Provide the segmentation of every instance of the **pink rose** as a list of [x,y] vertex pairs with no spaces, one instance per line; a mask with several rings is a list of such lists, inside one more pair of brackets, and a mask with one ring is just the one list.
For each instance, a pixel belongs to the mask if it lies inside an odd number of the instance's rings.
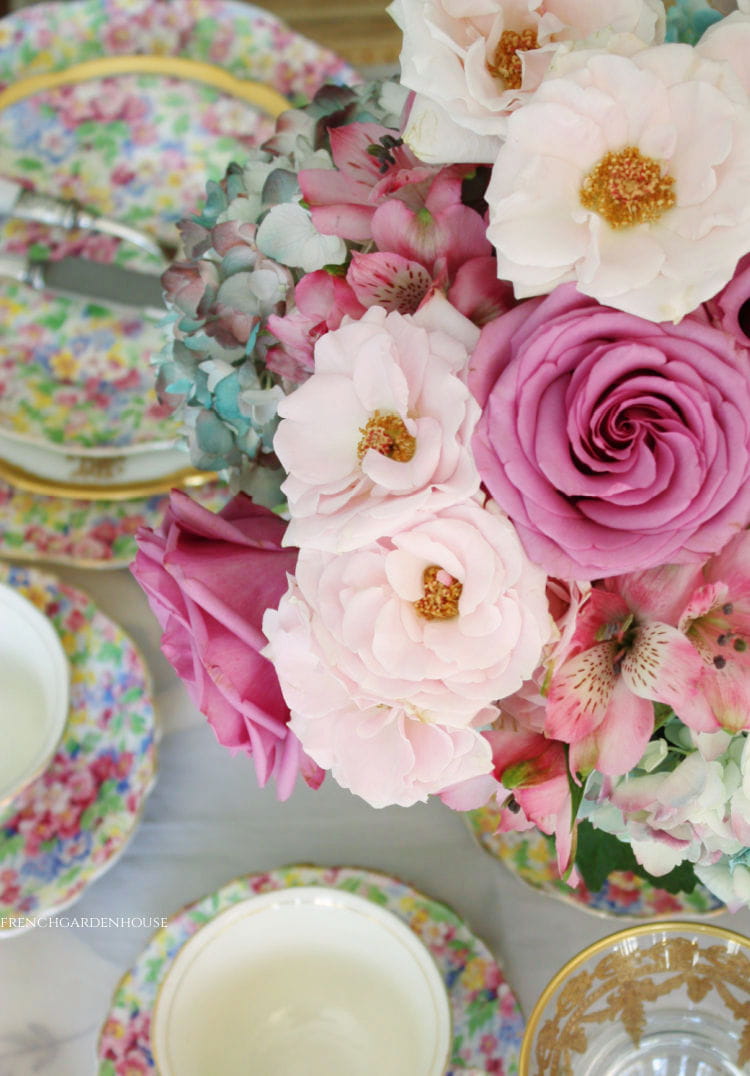
[[318,786],[323,776],[302,754],[297,738],[288,729],[289,714],[272,664],[259,653],[265,644],[260,625],[265,607],[276,605],[286,588],[287,572],[293,572],[298,551],[280,548],[285,526],[277,516],[239,493],[216,515],[191,500],[185,493],[173,490],[160,532],[143,527],[136,535],[139,548],[132,570],[163,630],[162,650],[186,685],[196,706],[208,718],[220,743],[235,750],[242,749],[253,758],[260,785],[275,777],[279,799],[290,795],[299,768],[310,785]]
[[353,552],[334,554],[302,548],[297,565],[296,583],[311,612],[311,627],[317,649],[328,655],[338,677],[387,705],[407,698],[415,709],[430,710],[446,725],[459,726],[471,721],[479,708],[515,692],[536,667],[551,630],[543,572],[526,558],[513,525],[503,516],[471,500],[434,514],[420,513],[403,530]]
[[315,613],[310,607],[294,581],[276,610],[267,610],[262,625],[269,642],[265,652],[273,661],[292,715],[291,726],[306,751],[322,768],[330,770],[336,781],[377,808],[389,805],[410,806],[448,787],[492,772],[491,747],[480,731],[498,716],[495,706],[479,708],[469,721],[464,713],[462,725],[449,725],[440,719],[445,715],[414,706],[410,700],[384,700],[352,683],[337,667],[340,651],[327,652],[316,631]]
[[704,559],[750,521],[750,359],[701,318],[689,316],[679,324],[656,324],[601,306],[566,285],[545,298],[528,301],[485,327],[471,363],[470,384],[483,410],[473,444],[477,467],[491,494],[516,525],[529,556],[555,577],[589,579],[649,568],[666,562],[681,563]]
[[373,306],[358,321],[346,323],[320,338],[315,347],[315,373],[278,405],[281,420],[274,439],[274,449],[288,475],[283,485],[291,517],[285,542],[338,551],[352,550],[400,527],[420,509],[437,510],[476,494],[479,482],[469,443],[479,412],[464,381],[470,350],[479,335],[477,329],[437,295],[415,315],[403,315]]
[[750,348],[750,253],[740,260],[730,281],[717,295],[705,304],[705,308],[711,320],[727,333],[743,348]]

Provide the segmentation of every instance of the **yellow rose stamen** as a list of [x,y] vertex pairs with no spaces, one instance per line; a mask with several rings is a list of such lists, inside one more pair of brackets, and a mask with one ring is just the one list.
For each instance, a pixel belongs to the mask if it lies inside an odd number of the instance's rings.
[[419,615],[428,620],[445,619],[451,619],[457,617],[459,601],[462,590],[462,584],[443,569],[436,565],[430,565],[423,572],[423,597],[414,603],[414,607]]
[[621,150],[607,153],[591,170],[584,179],[580,189],[580,200],[584,208],[597,212],[613,229],[623,229],[642,223],[652,223],[675,205],[674,178],[662,170],[662,166],[652,158],[642,155],[636,147],[628,146]]
[[529,51],[539,47],[536,29],[527,29],[520,32],[509,30],[503,32],[497,45],[492,61],[487,63],[487,67],[493,78],[501,79],[507,89],[520,89],[522,84],[522,63],[519,52]]
[[365,426],[360,428],[361,437],[357,449],[358,459],[361,461],[370,449],[398,462],[409,462],[416,452],[416,440],[408,431],[401,417],[394,413],[384,413],[376,410]]

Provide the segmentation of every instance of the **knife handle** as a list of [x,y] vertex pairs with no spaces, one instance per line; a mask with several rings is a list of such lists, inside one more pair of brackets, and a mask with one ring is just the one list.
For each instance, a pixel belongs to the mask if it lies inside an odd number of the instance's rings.
[[41,267],[31,262],[23,255],[4,252],[0,252],[0,278],[13,280],[27,285],[38,291],[44,289],[45,285]]
[[33,191],[24,189],[20,193],[11,211],[11,215],[16,219],[29,220],[49,226],[58,226],[66,230],[71,230],[79,226],[80,206],[73,200],[64,200]]
[[9,216],[15,219],[32,221],[51,227],[59,227],[67,231],[78,229],[85,231],[102,232],[126,241],[148,252],[163,262],[165,258],[165,252],[158,240],[133,227],[112,219],[94,214],[75,199],[65,199],[23,188],[18,182],[0,176],[0,216]]

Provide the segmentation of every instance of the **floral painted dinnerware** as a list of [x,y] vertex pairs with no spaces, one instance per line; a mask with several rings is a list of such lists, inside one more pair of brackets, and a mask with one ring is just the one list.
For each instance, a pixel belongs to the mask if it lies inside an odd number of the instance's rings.
[[[230,160],[240,159],[272,130],[272,119],[247,102],[200,81],[145,72],[93,79],[76,75],[77,65],[99,58],[129,55],[173,57],[211,65],[238,78],[263,83],[284,97],[309,96],[321,82],[353,77],[350,68],[330,52],[290,31],[273,16],[233,0],[202,0],[165,4],[152,0],[76,0],[72,3],[42,4],[0,22],[0,88],[52,72],[70,71],[68,82],[0,106],[0,173],[42,192],[75,199],[91,209],[134,226],[173,246],[178,242],[176,222],[199,206],[207,180],[219,178]],[[179,426],[156,398],[148,358],[163,347],[164,328],[136,316],[35,293],[19,283],[0,286],[0,432],[22,444],[42,445],[54,451],[79,454],[93,466],[102,451],[131,452],[172,443]],[[0,236],[1,249],[40,258],[72,255],[129,265],[158,275],[164,267],[155,256],[96,233],[65,232],[30,223],[7,220]]]
[[582,880],[574,889],[561,880],[557,868],[553,839],[537,830],[498,832],[499,813],[494,805],[467,812],[466,817],[468,826],[482,848],[503,864],[520,880],[533,888],[599,916],[639,919],[668,918],[678,915],[705,916],[726,911],[725,905],[699,882],[691,893],[671,893],[657,887],[630,871],[612,871],[602,889],[590,891]]
[[61,744],[47,770],[0,811],[0,936],[17,933],[72,904],[87,886],[114,863],[136,828],[157,771],[156,723],[148,673],[134,644],[119,626],[99,611],[85,594],[36,569],[0,565],[0,580],[27,598],[49,618],[60,638],[71,669],[70,714]]
[[[153,526],[162,517],[167,499],[165,495],[117,501],[71,500],[35,494],[15,487],[0,480],[0,557],[57,563],[79,567],[109,569],[127,566],[132,560],[136,550],[134,535],[140,525]],[[218,509],[226,498],[226,487],[223,483],[213,482],[194,490],[194,497],[202,504]]]
[[257,895],[296,886],[320,885],[345,890],[367,898],[405,921],[429,949],[442,974],[449,993],[453,1023],[452,1056],[446,1076],[458,1076],[468,1070],[511,1076],[516,1073],[523,1027],[521,1011],[500,967],[483,944],[453,911],[394,878],[375,872],[349,867],[292,866],[236,879],[216,892],[187,906],[156,934],[118,986],[98,1043],[98,1076],[120,1076],[155,1073],[150,1034],[152,1010],[159,987],[181,946],[203,926],[226,908]]

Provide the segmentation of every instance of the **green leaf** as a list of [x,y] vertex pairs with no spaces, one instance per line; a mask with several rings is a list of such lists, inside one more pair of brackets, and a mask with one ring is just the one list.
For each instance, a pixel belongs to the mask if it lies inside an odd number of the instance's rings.
[[655,701],[653,704],[655,722],[654,727],[655,731],[659,729],[675,716],[673,709],[669,705]]
[[23,170],[39,170],[43,168],[43,164],[41,160],[34,158],[24,157],[16,158],[16,165]]
[[594,827],[586,820],[579,822],[576,858],[576,864],[589,891],[598,891],[603,887],[610,873],[614,871],[629,871],[644,879],[657,888],[673,893],[691,893],[698,881],[690,863],[682,863],[667,874],[656,878],[637,863],[631,847],[614,836]]
[[574,824],[584,795],[586,784],[586,778],[579,776],[580,784],[576,782],[574,777],[570,770],[569,761],[569,749],[567,745],[565,749],[567,773],[569,789],[571,797],[571,828]]
[[24,842],[24,838],[22,834],[17,834],[5,840],[0,840],[0,861],[14,855],[23,848]]
[[468,1005],[468,1029],[471,1034],[475,1034],[478,1030],[494,1021],[497,1013],[497,998],[494,997],[483,1001],[476,1000]]

